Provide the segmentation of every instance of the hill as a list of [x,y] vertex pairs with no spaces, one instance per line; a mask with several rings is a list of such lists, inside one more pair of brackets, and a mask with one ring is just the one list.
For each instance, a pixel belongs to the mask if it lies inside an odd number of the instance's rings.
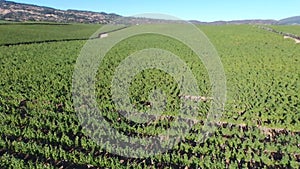
[[48,7],[19,3],[8,1],[0,0],[0,20],[15,21],[32,21],[55,22],[62,22],[66,23],[70,22],[83,23],[99,23],[103,24],[108,23],[113,20],[121,16],[114,14],[109,14],[102,12],[81,11],[77,10],[61,10]]
[[298,24],[296,25],[300,24],[300,16],[293,16],[295,17],[291,17],[284,19],[283,19],[279,21],[278,20],[278,24],[283,25],[294,25]]
[[266,20],[254,19],[252,20],[240,20],[226,21],[222,21],[206,22],[196,21],[194,20],[189,22],[196,24],[207,25],[222,25],[231,24],[235,25],[246,24],[262,24],[271,25],[276,24],[279,22],[275,20]]

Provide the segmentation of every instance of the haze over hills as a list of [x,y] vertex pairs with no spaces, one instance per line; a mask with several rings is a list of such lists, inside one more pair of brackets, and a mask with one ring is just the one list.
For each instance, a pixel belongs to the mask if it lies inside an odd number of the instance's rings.
[[[67,23],[97,23],[104,24],[109,23],[119,18],[125,18],[121,16],[113,13],[97,12],[88,11],[72,10],[63,10],[29,4],[17,3],[9,1],[0,0],[0,20],[15,21],[19,22],[30,21],[54,22]],[[262,24],[283,25],[287,25],[300,24],[300,16],[292,17],[280,20],[263,20],[259,19],[247,20],[222,21],[207,22],[203,22],[195,20],[189,21],[195,24],[210,24],[214,25],[233,24]],[[155,22],[165,22],[167,21],[157,20],[158,19],[151,20],[144,18],[140,18],[138,19],[125,17],[133,22],[144,22],[148,23]]]

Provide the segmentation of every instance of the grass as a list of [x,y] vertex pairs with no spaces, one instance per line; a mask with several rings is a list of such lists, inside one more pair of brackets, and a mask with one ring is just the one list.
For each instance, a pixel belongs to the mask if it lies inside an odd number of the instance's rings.
[[0,24],[0,34],[1,38],[0,40],[0,44],[11,44],[23,42],[30,42],[50,40],[76,39],[81,38],[89,38],[91,35],[93,33],[101,27],[101,25],[93,24],[90,25],[86,24],[64,24],[60,25],[54,24],[36,23],[18,24]]
[[286,25],[284,26],[271,26],[272,28],[278,31],[284,32],[286,33],[290,33],[300,36],[300,25]]

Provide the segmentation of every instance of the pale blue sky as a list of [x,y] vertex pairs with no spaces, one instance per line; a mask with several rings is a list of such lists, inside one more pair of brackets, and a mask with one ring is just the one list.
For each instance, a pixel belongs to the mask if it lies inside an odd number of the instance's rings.
[[292,16],[300,16],[300,0],[223,0],[139,0],[86,0],[88,1],[79,0],[14,0],[15,2],[28,3],[32,4],[52,7],[60,9],[74,9],[95,11],[97,12],[116,13],[125,16],[130,16],[145,13],[159,13],[171,15],[182,19],[189,20],[193,19],[203,21],[230,20],[247,19],[281,19]]

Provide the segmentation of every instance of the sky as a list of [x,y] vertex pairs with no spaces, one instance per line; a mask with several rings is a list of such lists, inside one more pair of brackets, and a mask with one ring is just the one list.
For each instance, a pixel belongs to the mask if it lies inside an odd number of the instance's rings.
[[293,16],[300,16],[300,0],[86,0],[88,1],[79,0],[10,0],[15,2],[26,3],[50,7],[64,10],[69,9],[86,10],[98,12],[115,13],[124,16],[133,16],[138,14],[151,13],[157,13],[169,15],[185,20],[214,21],[225,20],[223,21],[249,19],[274,19],[278,20]]

